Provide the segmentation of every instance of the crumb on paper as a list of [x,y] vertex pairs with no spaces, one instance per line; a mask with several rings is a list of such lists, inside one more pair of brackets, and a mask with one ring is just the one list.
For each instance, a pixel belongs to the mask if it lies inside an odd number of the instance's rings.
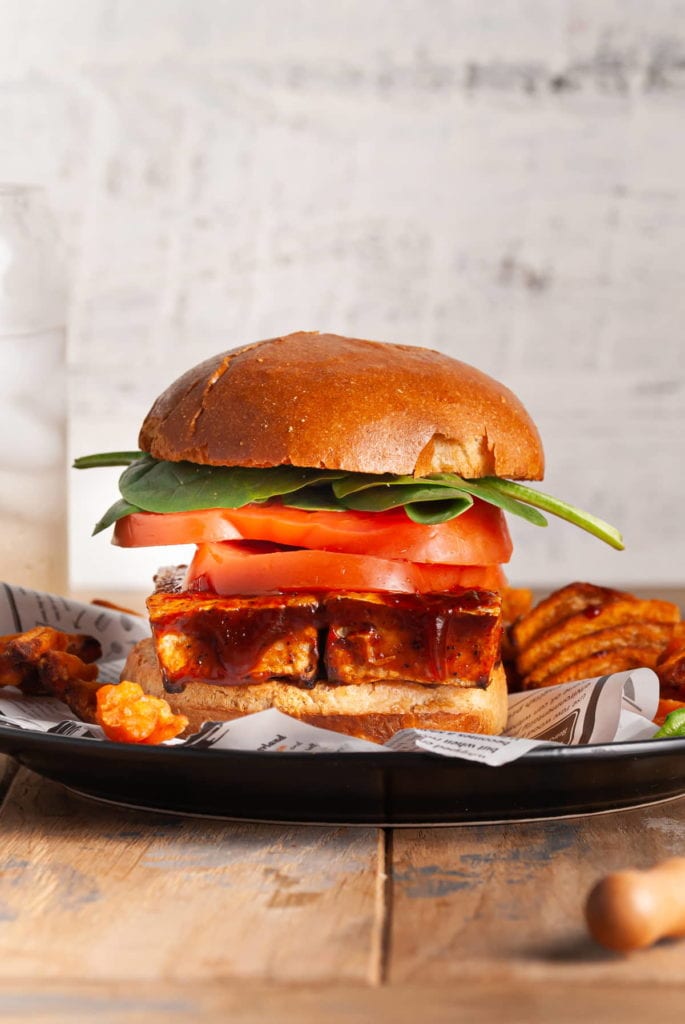
[[116,742],[153,745],[175,738],[187,728],[188,720],[185,716],[174,714],[166,700],[146,695],[139,684],[124,680],[116,685],[108,684],[100,687],[97,692],[96,722],[100,725],[108,739]]

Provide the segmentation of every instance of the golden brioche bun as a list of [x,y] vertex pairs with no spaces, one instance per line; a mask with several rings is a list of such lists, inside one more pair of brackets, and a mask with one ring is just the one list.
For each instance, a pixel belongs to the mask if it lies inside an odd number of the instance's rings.
[[292,717],[310,724],[376,742],[383,743],[398,731],[409,727],[499,735],[505,727],[507,715],[507,692],[504,672],[500,664],[492,671],[487,687],[450,685],[432,687],[413,684],[370,683],[351,685],[316,684],[311,690],[276,681],[236,686],[218,686],[201,682],[188,684],[181,694],[165,692],[152,640],[147,638],[137,644],[129,654],[121,678],[138,682],[146,693],[166,699],[174,712],[188,716],[190,732],[197,731],[205,721],[225,721],[274,707]]
[[345,471],[423,476],[437,472],[454,472],[468,478],[496,475],[518,479],[542,479],[545,461],[537,429],[519,400],[507,388],[473,367],[429,349],[382,343],[315,332],[299,332],[221,353],[186,372],[157,399],[142,425],[139,446],[159,459],[217,465],[264,467],[288,464]]

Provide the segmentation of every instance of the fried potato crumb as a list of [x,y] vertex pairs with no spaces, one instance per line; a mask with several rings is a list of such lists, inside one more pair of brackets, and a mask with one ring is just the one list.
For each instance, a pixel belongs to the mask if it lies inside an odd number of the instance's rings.
[[97,692],[96,722],[101,726],[107,738],[116,742],[153,745],[175,738],[187,728],[188,720],[185,716],[174,714],[166,700],[146,695],[139,684],[124,680],[116,685],[109,684],[100,687]]

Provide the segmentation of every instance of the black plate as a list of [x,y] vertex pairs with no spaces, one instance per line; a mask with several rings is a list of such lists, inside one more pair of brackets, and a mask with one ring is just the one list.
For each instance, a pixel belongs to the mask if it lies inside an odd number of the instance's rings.
[[333,754],[264,753],[172,747],[131,746],[4,728],[0,732],[0,751],[11,755],[28,768],[91,797],[159,811],[256,821],[395,826],[477,823],[564,816],[615,810],[672,798],[685,792],[685,739],[539,749],[499,769],[421,753]]

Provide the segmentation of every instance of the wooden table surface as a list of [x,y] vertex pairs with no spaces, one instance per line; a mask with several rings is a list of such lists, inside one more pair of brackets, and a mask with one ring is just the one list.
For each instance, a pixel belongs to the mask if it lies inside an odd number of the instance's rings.
[[685,798],[640,809],[570,819],[487,826],[391,829],[244,824],[140,812],[92,802],[5,760],[0,817],[3,851],[0,869],[0,1019],[4,1021],[291,1022],[435,1021],[516,1022],[620,1020],[627,1023],[680,1020],[685,983],[685,942],[666,942],[627,957],[603,951],[586,934],[581,910],[593,882],[612,869],[647,865],[684,851]]

